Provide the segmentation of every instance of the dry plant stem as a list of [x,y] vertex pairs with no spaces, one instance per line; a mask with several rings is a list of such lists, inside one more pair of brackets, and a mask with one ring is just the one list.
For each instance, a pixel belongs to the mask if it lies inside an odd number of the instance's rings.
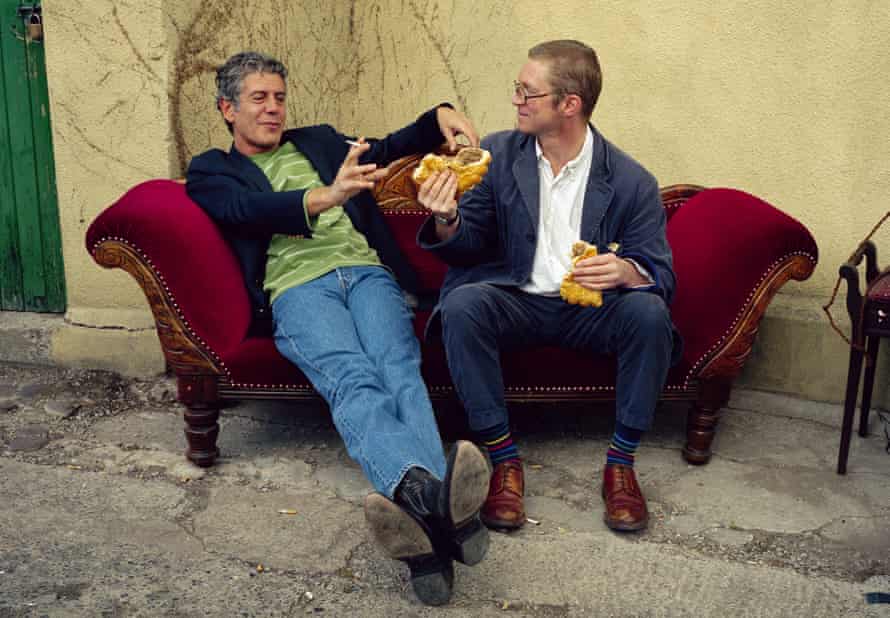
[[[834,303],[838,292],[842,277],[838,275],[830,300],[823,308],[833,329],[848,345],[861,352],[865,352],[865,346],[860,342],[862,338],[862,333],[851,333],[851,338],[846,337],[836,323],[829,310]],[[872,229],[865,238],[861,240],[856,249],[850,256],[847,261],[852,261],[860,247],[871,238],[890,216],[889,210]],[[860,331],[863,327],[865,302],[860,307],[859,325]],[[868,356],[866,356],[866,363],[871,362]],[[855,337],[855,341],[850,339]]]

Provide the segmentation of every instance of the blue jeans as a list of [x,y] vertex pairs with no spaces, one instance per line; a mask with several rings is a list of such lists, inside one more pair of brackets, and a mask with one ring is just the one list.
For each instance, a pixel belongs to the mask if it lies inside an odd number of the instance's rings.
[[360,464],[366,476],[377,491],[391,498],[407,470],[414,466],[423,468],[440,479],[444,477],[446,465],[442,444],[427,390],[420,373],[420,348],[412,326],[411,314],[401,290],[388,270],[374,266],[341,267],[319,278],[289,289],[276,298],[272,306],[275,329],[275,344],[280,353],[300,368],[329,406],[335,424],[351,457]]

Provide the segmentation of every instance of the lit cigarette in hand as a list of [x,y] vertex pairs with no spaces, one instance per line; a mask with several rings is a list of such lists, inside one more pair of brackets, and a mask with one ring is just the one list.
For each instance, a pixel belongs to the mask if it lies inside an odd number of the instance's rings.
[[362,142],[359,142],[354,140],[346,139],[345,142],[351,146],[357,147],[358,146],[362,145]]

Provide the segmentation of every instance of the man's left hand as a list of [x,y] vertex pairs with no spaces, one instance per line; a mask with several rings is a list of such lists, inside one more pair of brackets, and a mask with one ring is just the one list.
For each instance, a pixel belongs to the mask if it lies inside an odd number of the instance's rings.
[[457,135],[464,135],[469,141],[471,146],[479,147],[479,138],[473,125],[469,119],[461,113],[451,108],[445,107],[438,107],[436,110],[436,116],[440,131],[445,138],[448,146],[449,151],[453,152],[457,150],[458,145],[455,139]]
[[619,257],[612,252],[579,260],[572,271],[572,279],[583,287],[592,290],[605,290],[622,287],[631,287],[639,285],[644,285],[649,283],[630,262]]

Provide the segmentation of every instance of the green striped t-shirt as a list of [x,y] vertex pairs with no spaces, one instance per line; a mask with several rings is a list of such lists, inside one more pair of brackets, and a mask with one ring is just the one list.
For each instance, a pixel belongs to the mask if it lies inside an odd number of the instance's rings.
[[[314,235],[310,238],[279,234],[273,235],[268,249],[264,285],[264,290],[269,292],[272,301],[289,288],[311,281],[339,267],[382,264],[375,250],[369,246],[364,235],[354,228],[352,222],[342,206],[335,206],[314,217],[306,217]],[[251,160],[264,172],[276,192],[315,188],[323,184],[311,163],[291,142],[286,142],[275,150],[251,156]],[[305,197],[303,207],[305,213]]]

